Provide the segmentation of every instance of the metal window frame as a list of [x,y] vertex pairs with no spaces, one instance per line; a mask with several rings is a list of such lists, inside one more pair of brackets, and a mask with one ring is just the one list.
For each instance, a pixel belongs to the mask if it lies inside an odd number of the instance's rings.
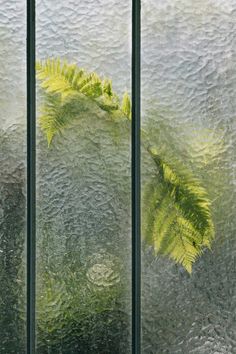
[[[26,354],[35,354],[36,350],[35,300],[36,292],[36,86],[35,71],[36,45],[35,28],[36,24],[35,19],[35,0],[27,0],[27,326],[27,343]],[[141,230],[140,213],[141,191],[140,162],[140,49],[141,45],[140,26],[140,14],[141,0],[132,0],[132,129],[131,133],[132,151],[132,159],[131,163],[132,167],[132,239],[132,354],[141,354]]]
[[27,335],[27,342],[26,354],[35,354],[35,297],[36,293],[35,289],[36,281],[36,219],[36,94],[35,63],[35,0],[27,0],[27,317],[26,331]]
[[140,150],[141,150],[140,145],[140,106],[140,55],[141,40],[140,29],[140,18],[141,0],[133,0],[132,7],[132,140],[131,138],[132,146],[132,354],[140,354],[141,350],[141,220],[140,204],[141,202],[141,195]]

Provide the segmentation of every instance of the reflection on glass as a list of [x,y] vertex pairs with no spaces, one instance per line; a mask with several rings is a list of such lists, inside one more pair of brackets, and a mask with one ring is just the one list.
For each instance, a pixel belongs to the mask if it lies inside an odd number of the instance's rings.
[[131,276],[130,195],[130,33],[131,3],[122,1],[73,1],[69,3],[48,1],[37,2],[37,81],[38,85],[37,172],[37,354],[52,353],[130,353],[130,308],[131,298],[130,280]]
[[0,299],[0,354],[25,353],[25,347],[25,224],[25,162],[26,158],[25,149],[26,102],[25,77],[25,61],[26,39],[25,28],[26,23],[25,16],[25,1],[8,1],[0,0],[1,9],[0,24],[0,127],[0,162],[1,166],[0,179]]
[[235,207],[235,147],[234,143],[236,106],[234,97],[236,77],[235,62],[235,3],[231,1],[196,1],[178,0],[170,1],[142,0],[142,124],[143,128],[142,169],[142,225],[143,245],[142,268],[142,353],[234,353],[235,343],[235,300],[232,296],[235,288]]

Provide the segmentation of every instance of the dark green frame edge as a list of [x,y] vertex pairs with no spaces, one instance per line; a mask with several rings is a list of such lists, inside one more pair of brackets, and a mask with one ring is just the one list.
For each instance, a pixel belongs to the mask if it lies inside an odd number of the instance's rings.
[[36,84],[35,73],[35,0],[27,0],[27,14],[27,80],[27,243],[27,291],[27,312],[26,319],[27,317],[26,330],[27,336],[26,347],[26,354],[35,354],[35,288],[36,280],[35,282],[36,275],[35,271],[36,265],[36,187],[36,89],[35,82]]
[[140,214],[141,192],[140,153],[140,57],[141,37],[140,33],[141,13],[141,0],[132,0],[132,134],[131,142],[132,140],[132,223],[132,354],[140,354],[141,350],[141,227]]

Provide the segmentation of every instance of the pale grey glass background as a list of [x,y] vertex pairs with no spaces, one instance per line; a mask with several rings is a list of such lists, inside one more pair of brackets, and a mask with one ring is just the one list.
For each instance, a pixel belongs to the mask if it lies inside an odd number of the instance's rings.
[[[130,201],[130,132],[129,123],[121,125],[114,131],[114,124],[100,117],[101,113],[99,109],[93,108],[90,114],[81,114],[80,119],[65,130],[63,136],[55,138],[49,149],[47,143],[39,128],[37,130],[37,280],[37,353],[130,353],[131,262]],[[111,78],[114,90],[121,96],[127,89],[130,93],[131,61],[131,1],[105,1],[77,0],[64,1],[44,0],[37,2],[37,58],[58,57],[75,63],[89,71],[95,71],[103,77]],[[45,275],[49,270],[55,292],[50,296],[45,280]],[[67,320],[65,310],[70,303],[75,320],[74,324]],[[107,306],[107,311],[99,311],[100,302],[106,303],[109,293],[111,300]],[[89,296],[91,286],[94,291],[93,299]],[[37,99],[39,109],[41,100],[39,92]],[[121,292],[119,296],[115,295],[117,290]]]
[[24,353],[25,341],[25,255],[25,191],[26,179],[25,175],[26,155],[26,138],[25,134],[26,126],[26,18],[25,0],[11,0],[7,1],[1,0],[0,5],[0,169],[0,285],[0,354]]
[[[213,244],[211,252],[207,251],[195,264],[192,275],[188,275],[184,269],[163,257],[154,258],[150,249],[144,252],[142,262],[142,353],[151,354],[161,353],[232,354],[236,352],[236,295],[235,291],[236,211],[236,150],[235,146],[236,130],[236,3],[232,0],[211,1],[173,0],[142,0],[142,116],[143,124],[152,121],[156,127],[161,127],[155,141],[173,147],[173,155],[186,164],[202,182],[208,191],[213,202],[213,214],[216,231],[216,239]],[[143,164],[143,182],[148,178]]]

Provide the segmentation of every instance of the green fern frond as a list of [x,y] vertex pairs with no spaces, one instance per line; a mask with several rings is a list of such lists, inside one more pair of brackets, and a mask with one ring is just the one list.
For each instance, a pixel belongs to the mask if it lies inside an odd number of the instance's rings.
[[[151,146],[149,137],[151,132],[141,129],[142,145],[149,153],[156,167],[156,176],[145,191],[143,199],[143,235],[145,242],[153,247],[156,253],[164,254],[183,266],[191,274],[193,264],[206,248],[210,248],[214,237],[214,229],[211,214],[209,198],[205,190],[197,179],[181,165],[165,154],[165,148],[159,150]],[[45,95],[44,104],[41,111],[40,126],[47,136],[48,145],[50,145],[54,136],[69,126],[74,119],[79,119],[82,113],[91,111],[91,103],[96,105],[100,109],[109,113],[108,117],[131,119],[131,102],[129,96],[125,93],[121,104],[118,96],[113,92],[111,80],[106,79],[102,80],[96,73],[87,73],[76,65],[62,62],[58,59],[49,59],[43,62],[38,62],[36,67],[38,80]]]
[[[124,108],[124,104],[121,106],[118,96],[113,92],[111,80],[106,79],[102,80],[96,73],[88,73],[84,70],[80,68],[75,64],[68,64],[66,61],[62,62],[58,59],[51,58],[44,61],[38,61],[36,65],[37,77],[44,92],[46,96],[57,96],[57,101],[60,100],[59,104],[60,108],[56,107],[52,108],[51,104],[47,108],[47,98],[45,105],[44,111],[50,111],[49,116],[48,114],[43,114],[40,121],[47,137],[48,143],[50,144],[55,134],[59,133],[63,125],[64,129],[69,122],[70,124],[71,118],[75,116],[68,111],[68,117],[65,117],[64,103],[74,99],[78,94],[89,99],[98,105],[102,110],[124,116],[130,115],[131,108],[127,106],[129,101],[127,93],[126,96],[126,108]],[[58,112],[62,110],[63,112],[63,118]],[[77,117],[81,111],[78,108]],[[50,124],[45,123],[48,120]]]
[[177,164],[171,164],[159,156],[156,148],[150,148],[149,151],[157,168],[157,176],[150,184],[146,190],[143,199],[143,236],[146,243],[153,246],[155,253],[159,253],[168,256],[176,262],[182,264],[190,274],[192,270],[192,265],[201,254],[205,248],[210,248],[214,235],[214,229],[210,209],[210,202],[206,192],[197,179],[192,176],[190,172]]
[[131,101],[129,96],[128,93],[125,93],[123,97],[123,99],[121,109],[122,111],[129,120],[131,120]]
[[102,86],[103,94],[107,95],[108,97],[112,97],[114,94],[112,90],[112,84],[111,80],[105,79],[103,82]]
[[62,101],[60,95],[56,94],[47,94],[45,98],[44,104],[41,108],[41,114],[39,120],[42,131],[45,133],[49,147],[51,143],[53,138],[57,134],[62,133],[64,129],[68,127],[73,121],[73,120],[78,118],[83,113],[89,111],[90,106],[85,98],[81,94],[75,93],[66,97]]

